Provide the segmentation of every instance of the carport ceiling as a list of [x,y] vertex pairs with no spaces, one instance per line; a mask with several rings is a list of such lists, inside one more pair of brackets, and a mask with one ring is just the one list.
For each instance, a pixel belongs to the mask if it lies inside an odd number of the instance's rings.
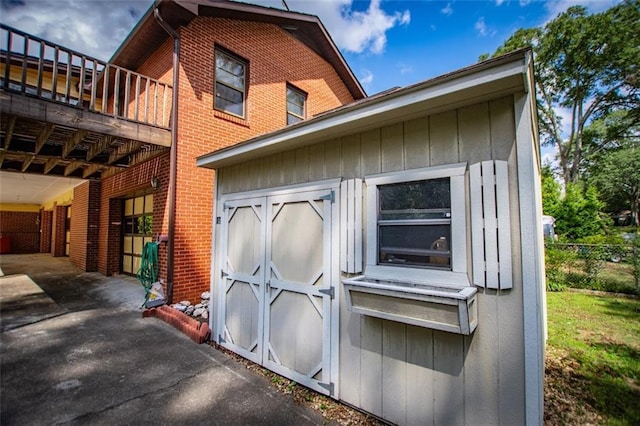
[[68,177],[50,176],[13,172],[0,171],[0,203],[7,204],[34,204],[41,205],[50,200],[70,190],[76,186],[87,181],[82,179]]

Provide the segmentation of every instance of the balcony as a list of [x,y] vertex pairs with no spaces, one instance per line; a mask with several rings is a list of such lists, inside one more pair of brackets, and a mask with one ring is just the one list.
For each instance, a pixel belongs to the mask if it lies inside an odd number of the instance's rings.
[[171,144],[170,119],[173,90],[170,84],[82,54],[4,25],[0,24],[0,111],[1,117],[0,170],[84,178],[105,178],[167,152]]

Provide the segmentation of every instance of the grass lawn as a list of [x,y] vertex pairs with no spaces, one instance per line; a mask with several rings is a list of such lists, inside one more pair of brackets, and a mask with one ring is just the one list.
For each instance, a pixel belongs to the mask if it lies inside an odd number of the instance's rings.
[[547,356],[545,372],[545,424],[589,424],[640,425],[640,300],[606,295],[597,295],[565,291],[547,293],[549,335],[547,343]]

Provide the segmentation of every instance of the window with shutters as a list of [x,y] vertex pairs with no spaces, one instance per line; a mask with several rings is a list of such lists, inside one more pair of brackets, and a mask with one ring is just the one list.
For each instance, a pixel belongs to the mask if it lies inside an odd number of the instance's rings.
[[365,178],[367,201],[367,232],[366,275],[387,275],[412,277],[432,282],[434,271],[441,279],[444,273],[461,273],[460,279],[453,281],[469,285],[466,278],[467,262],[467,236],[465,190],[466,163],[372,175]]

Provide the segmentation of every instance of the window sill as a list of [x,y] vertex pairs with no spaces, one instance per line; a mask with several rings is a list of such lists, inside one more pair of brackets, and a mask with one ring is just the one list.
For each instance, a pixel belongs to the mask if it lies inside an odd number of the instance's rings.
[[477,326],[477,291],[475,287],[466,286],[458,287],[450,287],[427,285],[409,281],[403,281],[364,275],[343,280],[346,292],[347,306],[350,311],[356,313],[413,325],[465,335],[471,335]]

